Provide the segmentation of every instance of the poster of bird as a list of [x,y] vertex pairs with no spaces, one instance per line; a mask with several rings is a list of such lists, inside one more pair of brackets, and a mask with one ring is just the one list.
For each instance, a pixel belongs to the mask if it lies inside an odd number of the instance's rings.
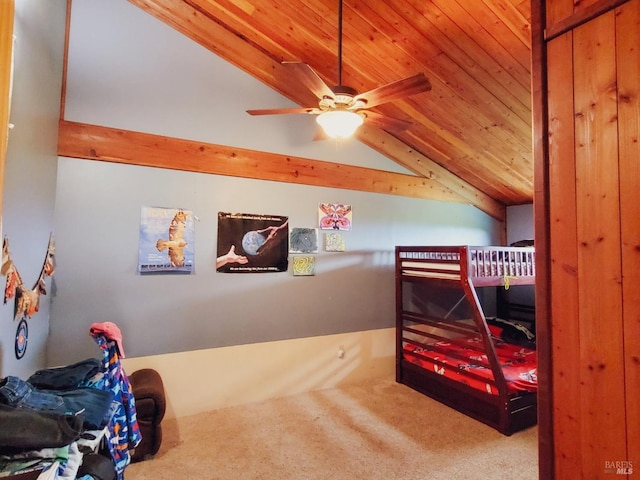
[[180,208],[142,207],[141,214],[138,269],[139,273],[144,274],[172,273],[183,274],[193,274],[194,260],[194,241],[195,233],[193,212]]

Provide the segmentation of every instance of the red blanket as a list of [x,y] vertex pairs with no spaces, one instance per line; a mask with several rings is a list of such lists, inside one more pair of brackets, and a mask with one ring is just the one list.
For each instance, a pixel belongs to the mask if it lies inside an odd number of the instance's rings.
[[[498,391],[493,383],[487,381],[492,381],[494,377],[488,363],[487,355],[483,353],[482,339],[477,338],[457,339],[457,344],[444,341],[440,341],[433,344],[433,348],[427,348],[409,343],[404,345],[404,356],[406,360],[436,373],[478,389],[497,395]],[[535,350],[507,343],[494,337],[494,344],[508,387],[509,393],[516,393],[520,391],[536,392],[537,388],[537,358]],[[481,378],[467,375],[464,372],[472,372]]]

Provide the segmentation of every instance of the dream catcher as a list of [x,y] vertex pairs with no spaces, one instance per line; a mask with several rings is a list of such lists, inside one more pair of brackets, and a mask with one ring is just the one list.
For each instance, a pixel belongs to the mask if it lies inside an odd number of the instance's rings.
[[15,265],[10,255],[8,238],[4,236],[3,243],[1,274],[6,276],[4,300],[5,305],[10,298],[15,298],[14,311],[14,320],[20,321],[16,335],[15,352],[17,358],[21,358],[26,351],[28,329],[26,320],[34,315],[39,309],[40,295],[46,295],[46,277],[54,274],[54,248],[53,235],[50,235],[47,250],[42,269],[32,289],[25,287],[20,274]]

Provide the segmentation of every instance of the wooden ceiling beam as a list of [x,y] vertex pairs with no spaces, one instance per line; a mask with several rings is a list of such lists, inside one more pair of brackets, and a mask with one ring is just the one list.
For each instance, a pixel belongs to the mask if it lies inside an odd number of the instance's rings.
[[430,179],[435,180],[465,199],[465,202],[476,207],[495,218],[502,218],[506,213],[504,205],[460,178],[454,175],[447,169],[434,162],[419,152],[411,149],[405,144],[391,135],[363,125],[358,131],[357,136],[360,141],[382,154],[391,157],[408,159],[404,167],[411,171]]
[[443,169],[435,166],[431,175],[422,177],[354,166],[194,141],[61,120],[59,126],[58,155],[67,157],[204,173],[360,191],[450,202],[471,204],[500,221],[504,221],[506,216],[505,207],[483,195]]

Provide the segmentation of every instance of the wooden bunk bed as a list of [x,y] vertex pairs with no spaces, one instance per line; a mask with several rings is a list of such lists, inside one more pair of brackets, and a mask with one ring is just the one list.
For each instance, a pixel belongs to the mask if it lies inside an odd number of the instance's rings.
[[396,295],[397,315],[396,380],[490,426],[508,436],[537,422],[537,364],[534,344],[512,341],[504,328],[525,324],[487,316],[484,311],[493,308],[496,312],[529,311],[529,326],[534,326],[535,311],[515,305],[504,305],[505,295],[496,293],[523,285],[533,285],[535,281],[535,251],[533,247],[411,246],[397,246],[396,251]]

